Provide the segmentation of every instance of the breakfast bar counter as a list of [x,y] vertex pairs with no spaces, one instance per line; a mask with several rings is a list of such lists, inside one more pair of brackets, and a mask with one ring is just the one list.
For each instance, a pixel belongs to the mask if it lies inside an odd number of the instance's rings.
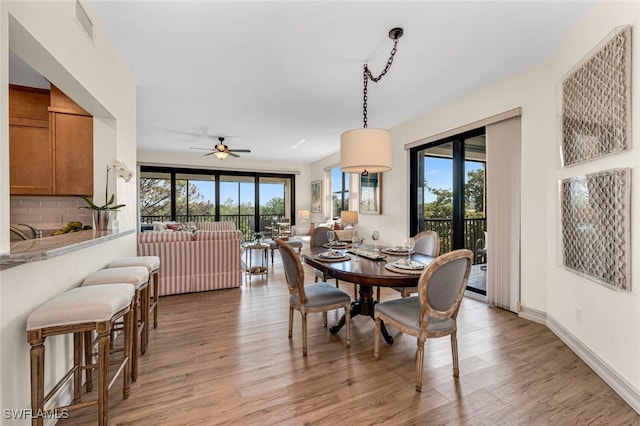
[[121,231],[100,231],[88,230],[60,235],[22,241],[12,242],[8,252],[0,253],[0,270],[2,270],[27,263],[41,261],[66,254],[128,235],[137,232],[133,229]]

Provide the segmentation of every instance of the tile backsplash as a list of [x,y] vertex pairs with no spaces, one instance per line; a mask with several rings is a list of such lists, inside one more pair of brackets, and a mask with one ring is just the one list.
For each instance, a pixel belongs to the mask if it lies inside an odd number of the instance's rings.
[[40,229],[56,229],[70,221],[78,221],[85,225],[92,225],[92,215],[90,210],[81,209],[77,208],[87,205],[84,201],[78,197],[42,196],[10,196],[10,224],[16,224],[21,223],[28,224]]

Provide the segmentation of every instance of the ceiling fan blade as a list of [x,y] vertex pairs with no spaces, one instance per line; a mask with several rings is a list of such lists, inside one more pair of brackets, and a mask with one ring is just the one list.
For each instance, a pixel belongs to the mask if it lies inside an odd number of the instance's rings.
[[199,137],[203,136],[202,135],[201,133],[197,133],[193,132],[185,131],[170,129],[165,129],[167,132],[181,134],[189,135]]
[[210,148],[206,148],[194,147],[190,147],[190,149],[205,150],[213,150]]
[[217,151],[212,151],[210,152],[202,155],[204,156],[208,156],[212,155]]
[[238,152],[249,153],[252,151],[248,149],[231,149],[233,150],[229,150],[229,152]]
[[228,151],[228,155],[235,158],[241,157],[240,156],[231,151]]

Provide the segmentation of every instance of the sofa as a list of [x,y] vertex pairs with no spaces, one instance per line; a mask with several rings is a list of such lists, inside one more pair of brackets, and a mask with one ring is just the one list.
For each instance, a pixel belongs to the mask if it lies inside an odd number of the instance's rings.
[[195,232],[170,230],[145,232],[138,234],[138,256],[156,256],[160,257],[159,282],[159,296],[239,287],[242,282],[241,249],[242,236],[241,231],[235,229],[233,222],[217,222],[211,223],[196,224]]

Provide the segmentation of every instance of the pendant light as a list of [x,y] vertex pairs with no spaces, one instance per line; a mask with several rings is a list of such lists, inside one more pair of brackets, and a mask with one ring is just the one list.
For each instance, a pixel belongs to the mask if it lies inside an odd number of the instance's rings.
[[390,69],[397,50],[398,41],[403,34],[403,28],[394,28],[388,33],[394,44],[390,56],[384,69],[378,77],[374,77],[366,64],[364,65],[363,76],[364,87],[363,92],[363,128],[345,131],[341,136],[340,162],[342,173],[359,173],[365,176],[369,173],[385,172],[391,170],[391,132],[385,129],[367,128],[368,81],[378,82]]

